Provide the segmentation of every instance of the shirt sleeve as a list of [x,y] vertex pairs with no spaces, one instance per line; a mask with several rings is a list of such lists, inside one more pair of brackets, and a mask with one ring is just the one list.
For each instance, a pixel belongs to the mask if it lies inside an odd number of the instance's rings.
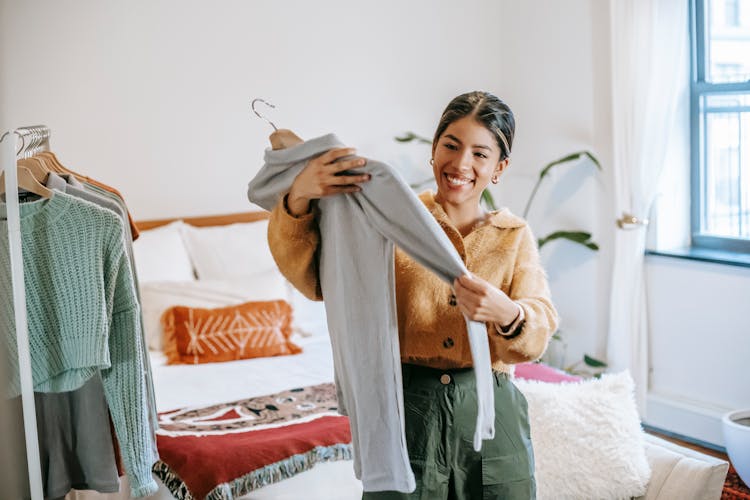
[[129,479],[132,497],[143,497],[157,492],[158,486],[152,476],[154,437],[151,430],[147,408],[147,390],[143,373],[144,369],[140,327],[140,309],[136,298],[133,274],[124,249],[124,229],[107,250],[110,255],[105,261],[106,270],[105,287],[110,315],[109,334],[110,367],[101,371],[105,395],[118,440],[125,470]]
[[549,339],[558,327],[558,314],[552,303],[546,274],[541,264],[536,241],[529,227],[525,225],[520,231],[520,235],[512,279],[508,295],[522,309],[522,318],[516,320],[506,335],[496,327],[490,330],[490,344],[495,356],[509,365],[538,359],[544,353]]
[[293,286],[309,299],[319,301],[323,300],[320,284],[318,252],[320,241],[320,232],[313,212],[297,217],[290,215],[285,206],[285,196],[274,207],[271,213],[268,229],[268,241],[272,255],[280,271]]
[[457,251],[439,224],[405,182],[388,165],[373,161],[368,161],[365,171],[371,174],[371,180],[361,186],[363,191],[346,195],[355,198],[375,228],[416,261],[447,283],[452,285],[454,279],[468,272]]

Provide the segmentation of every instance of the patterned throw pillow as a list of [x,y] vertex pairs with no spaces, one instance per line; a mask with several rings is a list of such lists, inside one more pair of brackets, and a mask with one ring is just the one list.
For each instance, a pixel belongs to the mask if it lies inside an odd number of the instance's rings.
[[227,361],[299,353],[302,349],[289,340],[292,333],[292,308],[285,300],[250,302],[221,308],[209,309],[175,306],[166,310],[161,318],[164,334],[164,350],[168,364],[194,364]]

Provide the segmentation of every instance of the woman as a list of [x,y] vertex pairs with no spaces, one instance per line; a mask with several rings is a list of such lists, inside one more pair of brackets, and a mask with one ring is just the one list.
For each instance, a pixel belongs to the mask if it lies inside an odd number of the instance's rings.
[[[535,239],[525,222],[505,209],[487,213],[480,205],[481,194],[490,182],[497,183],[502,172],[508,167],[515,126],[512,112],[500,99],[486,92],[472,92],[455,97],[444,111],[434,137],[431,162],[438,193],[426,192],[419,196],[454,244],[471,273],[456,279],[452,289],[397,249],[395,260],[397,309],[403,377],[407,446],[418,489],[410,495],[396,492],[364,492],[363,499],[419,498],[424,499],[470,498],[527,499],[535,497],[534,464],[525,399],[509,379],[512,364],[540,358],[557,326],[557,313],[552,305],[545,273],[540,264]],[[296,178],[289,192],[273,211],[269,228],[269,244],[282,272],[306,297],[322,300],[317,273],[317,229],[310,202],[321,197],[357,191],[368,179],[367,175],[334,175],[363,166],[367,160],[353,156],[353,148],[338,148],[311,160]],[[473,451],[472,442],[477,408],[475,379],[463,315],[487,324],[495,384],[495,439],[484,442],[481,452]]]

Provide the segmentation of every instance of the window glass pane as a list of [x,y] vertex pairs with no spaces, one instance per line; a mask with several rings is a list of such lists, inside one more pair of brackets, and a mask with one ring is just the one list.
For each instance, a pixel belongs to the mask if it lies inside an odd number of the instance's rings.
[[706,71],[706,81],[715,83],[738,82],[750,81],[750,0],[707,0],[705,6],[706,25],[707,30]]
[[701,100],[701,116],[703,141],[701,174],[703,187],[701,199],[701,233],[707,235],[750,239],[750,93],[705,95]]

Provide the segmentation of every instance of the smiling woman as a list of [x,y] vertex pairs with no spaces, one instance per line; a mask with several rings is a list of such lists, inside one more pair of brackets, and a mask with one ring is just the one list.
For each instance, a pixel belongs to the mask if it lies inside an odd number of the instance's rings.
[[491,94],[480,92],[473,92],[455,98],[446,109],[437,128],[433,142],[431,163],[438,188],[436,200],[456,224],[462,235],[467,235],[476,220],[484,219],[479,202],[482,193],[490,181],[496,184],[503,170],[508,167],[510,150],[515,129],[514,117],[507,105]]
[[[365,484],[364,499],[535,498],[536,485],[526,400],[510,379],[513,364],[540,358],[558,321],[533,234],[523,219],[505,209],[487,212],[480,205],[481,192],[508,167],[515,123],[508,105],[487,92],[471,92],[454,98],[443,112],[434,137],[431,160],[438,193],[426,192],[419,197],[456,249],[470,272],[448,285],[398,248],[395,257],[395,280],[399,344],[402,369],[406,445],[417,488],[411,493],[400,491],[370,491]],[[322,300],[319,258],[320,227],[311,207],[315,199],[365,191],[372,180],[367,174],[335,175],[346,169],[367,169],[368,161],[355,156],[352,148],[333,149],[309,161],[297,175],[289,191],[273,209],[269,225],[269,245],[280,269],[294,286],[311,299]],[[472,449],[472,428],[477,416],[474,365],[464,317],[486,324],[494,377],[495,437],[485,441],[479,453]],[[332,296],[327,296],[327,308],[335,308]]]

